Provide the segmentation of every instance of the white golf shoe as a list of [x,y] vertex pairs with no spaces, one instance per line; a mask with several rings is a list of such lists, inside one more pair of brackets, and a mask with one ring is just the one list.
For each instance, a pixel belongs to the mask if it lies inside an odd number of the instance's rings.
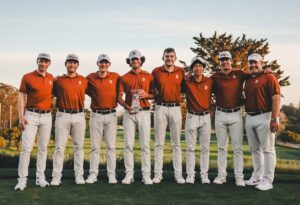
[[14,188],[15,191],[19,190],[22,191],[26,188],[27,183],[27,179],[18,179],[18,183],[17,184]]
[[84,180],[83,176],[76,176],[75,178],[75,182],[77,185],[81,185],[85,184],[85,180]]
[[112,184],[117,184],[118,182],[115,176],[116,175],[110,174],[112,175],[108,175],[108,180],[109,182],[107,183]]
[[49,186],[49,184],[44,177],[39,177],[41,178],[36,178],[36,185],[37,185],[43,188]]
[[226,177],[224,176],[219,175],[214,179],[213,183],[216,184],[221,184],[226,183]]
[[185,181],[186,183],[190,184],[194,184],[195,180],[195,179],[194,175],[188,175]]
[[241,178],[236,178],[235,180],[236,186],[241,187],[245,187],[246,186],[245,181]]
[[206,174],[205,176],[201,176],[201,180],[202,184],[210,184],[210,180]]
[[126,174],[125,178],[122,180],[122,184],[124,184],[128,185],[132,183],[133,181],[134,183],[134,179],[132,174]]
[[257,179],[252,176],[251,177],[250,179],[245,181],[245,184],[250,186],[254,186],[260,184],[261,180],[262,179]]
[[153,181],[154,184],[158,184],[161,183],[162,179],[163,179],[162,175],[155,175],[152,181]]
[[178,184],[185,184],[185,179],[181,176],[183,175],[175,175],[175,179]]
[[51,182],[50,185],[53,186],[60,186],[61,184],[61,179],[60,178],[56,178],[54,177]]
[[263,179],[260,184],[255,187],[255,188],[260,190],[262,191],[266,191],[272,189],[273,189],[273,187],[272,182],[271,182],[267,180]]
[[88,184],[92,184],[96,182],[97,180],[97,176],[94,174],[90,174],[86,180],[85,182]]
[[153,183],[153,182],[149,176],[144,176],[142,180],[142,182],[146,185],[152,185]]

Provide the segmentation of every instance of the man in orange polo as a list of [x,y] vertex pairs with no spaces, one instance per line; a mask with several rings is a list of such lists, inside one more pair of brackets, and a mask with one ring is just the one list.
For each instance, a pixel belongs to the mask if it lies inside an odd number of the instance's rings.
[[[124,160],[126,171],[126,175],[122,182],[124,184],[129,184],[134,181],[134,167],[133,150],[135,138],[135,130],[138,129],[141,149],[141,154],[143,182],[145,185],[149,185],[153,184],[151,177],[151,166],[150,141],[150,130],[151,126],[150,109],[150,104],[148,100],[153,98],[155,96],[150,92],[153,91],[153,76],[149,73],[141,69],[146,58],[137,50],[134,50],[129,53],[127,61],[131,68],[131,70],[121,77],[119,85],[119,95],[118,99],[120,104],[125,108],[125,112],[123,120],[125,148],[124,151]],[[121,98],[125,93],[125,101]]]
[[252,157],[253,165],[254,170],[250,179],[246,181],[246,185],[257,185],[256,188],[263,191],[269,190],[273,188],[272,181],[273,183],[276,162],[275,141],[275,133],[278,129],[279,123],[280,99],[280,86],[275,76],[271,74],[263,73],[263,59],[261,55],[255,53],[248,56],[248,60],[251,76],[246,82],[245,87],[245,94],[246,98],[245,107],[247,113],[245,127]]
[[64,157],[64,151],[67,144],[69,135],[72,136],[74,148],[74,162],[75,180],[76,184],[84,184],[85,182],[83,175],[84,150],[83,149],[86,125],[84,107],[85,94],[87,86],[87,79],[77,73],[77,69],[79,65],[79,60],[77,55],[73,54],[69,54],[66,58],[65,65],[67,69],[67,74],[57,77],[54,83],[53,92],[57,99],[56,104],[58,110],[56,114],[55,127],[55,150],[53,158],[53,168],[51,185],[55,186],[59,186],[61,182],[62,173]]
[[186,152],[186,170],[187,174],[186,183],[194,184],[195,178],[195,147],[197,143],[198,136],[200,141],[201,146],[200,165],[201,172],[200,172],[202,184],[209,184],[210,182],[208,177],[209,161],[209,149],[211,134],[211,124],[210,111],[212,88],[212,81],[210,78],[203,75],[204,69],[206,66],[206,61],[202,58],[197,56],[192,59],[190,68],[193,72],[193,75],[190,77],[185,79],[183,83],[183,90],[186,95],[187,109],[188,111],[186,117],[185,131],[186,145],[187,145]]
[[38,145],[36,179],[36,185],[43,187],[49,186],[49,184],[46,180],[44,173],[46,167],[47,151],[47,147],[50,137],[52,124],[51,107],[51,101],[53,82],[54,79],[52,75],[47,72],[47,70],[51,63],[51,58],[49,54],[45,53],[40,53],[37,58],[38,70],[28,73],[23,76],[19,91],[19,124],[22,130],[22,149],[20,154],[18,172],[19,177],[18,182],[14,189],[17,190],[24,190],[27,184],[28,168],[30,160],[30,155],[35,141],[36,135]]
[[163,57],[164,63],[165,64],[161,66],[154,69],[152,72],[154,79],[156,96],[155,98],[156,102],[154,114],[155,140],[155,169],[154,167],[155,176],[153,180],[154,183],[160,183],[162,179],[163,167],[163,151],[167,126],[169,126],[173,151],[173,165],[174,169],[175,179],[178,184],[183,184],[186,182],[182,176],[182,157],[180,140],[181,136],[182,120],[182,116],[180,107],[181,89],[182,83],[184,76],[184,69],[180,67],[174,65],[176,58],[176,54],[174,48],[168,48],[164,50]]
[[229,138],[230,136],[233,148],[234,160],[234,172],[237,186],[245,186],[243,171],[243,152],[242,148],[243,140],[243,121],[240,109],[242,102],[243,85],[248,75],[244,72],[240,70],[233,70],[232,65],[232,57],[229,51],[224,51],[219,53],[220,71],[215,73],[211,77],[213,80],[213,92],[215,93],[216,99],[215,127],[218,144],[218,176],[212,181],[216,184],[221,184],[225,183],[227,174],[226,170],[227,166],[227,150]]
[[116,184],[117,182],[115,175],[116,163],[116,156],[115,149],[117,125],[117,117],[116,113],[117,101],[117,86],[120,75],[114,72],[109,72],[108,70],[111,64],[111,60],[107,54],[102,54],[98,56],[97,64],[99,71],[92,73],[87,76],[88,84],[87,94],[91,97],[91,108],[92,112],[90,118],[90,138],[91,142],[90,163],[90,174],[85,182],[90,184],[96,182],[98,174],[100,150],[101,146],[102,137],[104,137],[106,145],[107,174],[109,180],[109,184]]

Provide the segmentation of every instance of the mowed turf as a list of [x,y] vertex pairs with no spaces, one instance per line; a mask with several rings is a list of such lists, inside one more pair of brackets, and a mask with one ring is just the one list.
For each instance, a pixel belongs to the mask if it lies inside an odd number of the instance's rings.
[[[300,149],[276,146],[277,160],[276,171],[282,173],[289,173],[300,174]],[[116,147],[117,167],[121,169],[124,168],[123,160],[124,152],[124,144],[123,131],[119,130],[117,134]],[[216,171],[217,167],[217,155],[218,149],[215,134],[212,134],[210,146],[210,170]],[[2,167],[17,168],[19,151],[15,148],[5,149],[0,150],[0,156],[15,156],[14,160],[9,160],[9,164],[4,166],[0,164],[0,168]],[[167,167],[172,169],[172,146],[169,133],[167,131],[164,149],[164,163],[168,165]],[[244,170],[248,172],[252,171],[252,158],[249,149],[248,143],[244,135],[244,142],[243,146],[244,154]],[[91,146],[88,133],[87,133],[84,146],[85,160],[85,169],[89,168],[88,164],[89,162]],[[138,135],[136,135],[134,150],[134,154],[135,164],[140,165],[141,154],[140,143],[139,145]],[[69,138],[65,152],[65,161],[69,162],[73,160],[73,149],[72,140]],[[52,168],[52,159],[54,151],[54,142],[52,139],[48,146],[48,168]],[[106,160],[105,147],[105,143],[103,138],[101,147],[100,160],[101,168],[105,167]],[[228,152],[228,171],[233,170],[233,150],[229,141]],[[185,164],[186,152],[186,145],[183,131],[181,137],[182,153],[183,165]],[[154,164],[154,133],[152,129],[150,145],[152,165]],[[196,169],[199,170],[200,159],[200,146],[199,140],[195,150],[196,156]],[[36,159],[37,152],[37,148],[35,144],[32,153],[32,157]],[[31,163],[31,167],[35,167],[35,163]]]
[[[55,187],[40,188],[34,184],[35,182],[34,178],[30,178],[28,182],[28,187],[23,191],[12,191],[17,179],[12,178],[0,179],[0,204],[20,204],[24,205],[45,204],[70,204],[74,205],[91,204],[220,204],[236,204],[240,205],[255,204],[270,204],[274,205],[281,204],[300,204],[299,194],[300,186],[300,176],[277,175],[274,185],[274,189],[266,192],[259,191],[249,186],[241,188],[236,187],[234,183],[234,179],[231,174],[228,178],[228,182],[223,185],[217,185],[213,184],[207,185],[202,185],[199,180],[199,175],[197,181],[194,185],[187,184],[179,185],[175,183],[172,172],[165,172],[163,183],[156,185],[146,186],[141,183],[140,171],[136,171],[135,182],[130,185],[124,185],[120,184],[114,185],[109,185],[102,169],[101,174],[97,183],[89,185],[75,185],[71,170],[65,171],[61,186]],[[10,172],[9,175],[17,170],[1,170],[0,174],[5,175],[5,172]],[[124,175],[120,174],[118,175],[119,183]],[[210,178],[214,177],[217,173],[211,173]]]
[[[74,174],[72,168],[73,152],[72,142],[70,139],[65,152],[66,164],[63,173],[62,186],[58,187],[53,187],[41,188],[35,185],[35,159],[37,152],[36,145],[33,150],[29,176],[28,186],[24,191],[20,192],[12,191],[17,182],[17,165],[19,152],[14,149],[4,149],[0,150],[0,163],[4,161],[6,165],[0,164],[0,204],[28,204],[32,205],[37,204],[146,204],[243,204],[300,204],[299,189],[300,191],[300,150],[291,148],[280,147],[276,146],[277,156],[277,163],[274,189],[266,192],[255,190],[254,187],[237,188],[234,183],[233,168],[233,153],[231,144],[228,148],[228,172],[227,183],[223,185],[201,185],[199,178],[199,163],[200,145],[198,144],[196,149],[197,161],[196,172],[197,170],[197,182],[193,185],[186,184],[182,185],[176,184],[173,178],[172,159],[172,147],[168,133],[166,139],[164,157],[164,180],[160,185],[146,186],[141,183],[140,162],[141,153],[137,135],[134,152],[135,162],[135,182],[130,185],[124,185],[120,184],[121,181],[124,176],[124,169],[123,158],[124,144],[123,135],[121,131],[118,132],[116,147],[117,159],[117,176],[119,183],[118,185],[108,185],[105,167],[105,142],[102,143],[100,171],[99,181],[91,185],[76,185],[74,181]],[[217,142],[213,134],[210,149],[210,167],[209,176],[211,180],[217,175]],[[244,149],[245,179],[248,179],[252,170],[252,161],[246,139],[243,148]],[[46,175],[49,182],[51,178],[52,158],[54,150],[54,142],[50,141],[48,149],[49,156]],[[86,137],[84,150],[85,154],[85,178],[88,174],[90,145],[90,139]],[[186,146],[184,140],[184,133],[182,133],[182,147],[183,165],[185,165],[185,156]],[[153,167],[154,151],[154,137],[152,131],[151,140],[151,158]],[[7,157],[6,162],[2,157],[12,156],[12,158]]]

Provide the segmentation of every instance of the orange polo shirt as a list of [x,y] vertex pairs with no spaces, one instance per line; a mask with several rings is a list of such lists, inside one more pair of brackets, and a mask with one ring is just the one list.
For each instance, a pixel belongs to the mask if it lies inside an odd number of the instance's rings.
[[41,110],[50,110],[51,108],[51,102],[53,83],[54,78],[51,74],[47,73],[46,73],[45,77],[38,73],[38,71],[34,71],[24,75],[22,79],[19,91],[28,95],[27,96],[26,108],[33,108]]
[[186,78],[183,82],[183,92],[186,93],[187,106],[187,110],[191,112],[201,112],[208,111],[210,108],[211,103],[212,85],[212,79],[204,76],[203,74],[200,82],[196,82],[194,77]]
[[108,72],[106,76],[103,78],[99,76],[99,72],[94,72],[96,73],[92,73],[87,76],[88,84],[87,94],[91,97],[91,109],[94,110],[98,109],[103,110],[109,110],[117,107],[117,89],[118,81],[120,77],[118,73],[112,72]]
[[180,67],[176,66],[172,72],[169,72],[165,70],[164,66],[162,66],[155,68],[152,72],[153,78],[154,76],[154,81],[156,93],[157,93],[155,98],[157,103],[162,103],[160,102],[169,103],[179,103],[180,101],[181,89],[182,83],[184,76],[184,69]]
[[280,94],[280,86],[277,79],[276,78],[273,74],[267,74],[264,73],[260,74],[255,77],[251,77],[246,81],[245,88],[246,101],[245,104],[245,109],[247,112],[266,111],[272,111],[272,96],[275,95]]
[[213,92],[215,93],[216,99],[216,106],[227,109],[231,109],[242,106],[242,99],[241,101],[243,90],[243,85],[246,79],[248,78],[249,74],[241,70],[234,70],[236,71],[232,71],[228,74],[224,74],[220,72],[214,73],[211,77],[213,81]]
[[[118,92],[122,94],[123,93],[125,93],[126,97],[125,96],[125,101],[127,105],[131,106],[132,102],[132,92],[130,91],[135,90],[142,89],[147,93],[152,93],[153,89],[154,89],[153,80],[153,76],[149,73],[145,71],[141,70],[139,73],[135,73],[135,72],[131,70],[120,78],[120,80],[118,88]],[[149,103],[148,99],[140,99],[140,103],[141,107],[145,108],[146,107],[150,107],[150,103]]]
[[57,77],[55,81],[54,82],[54,87],[53,92],[57,99],[56,105],[58,108],[72,110],[84,109],[85,91],[86,93],[87,85],[87,79],[82,76],[78,74],[74,77],[70,77],[66,75],[61,76]]

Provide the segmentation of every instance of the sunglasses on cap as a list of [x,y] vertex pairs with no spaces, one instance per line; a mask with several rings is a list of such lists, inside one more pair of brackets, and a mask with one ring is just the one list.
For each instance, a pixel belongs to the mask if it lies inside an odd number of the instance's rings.
[[104,60],[99,61],[99,63],[104,64],[108,64],[109,62],[109,61],[104,59]]
[[221,62],[230,60],[230,58],[220,58],[220,60]]

